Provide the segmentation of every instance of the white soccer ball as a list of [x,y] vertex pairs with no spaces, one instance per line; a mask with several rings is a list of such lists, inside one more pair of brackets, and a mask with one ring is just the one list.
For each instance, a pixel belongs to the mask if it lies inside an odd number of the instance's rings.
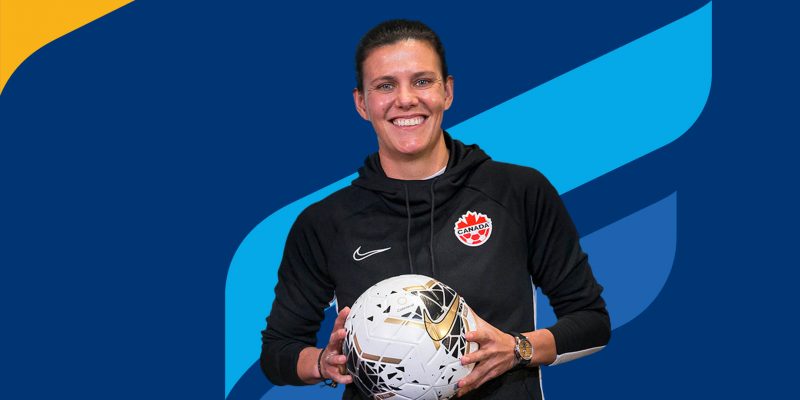
[[473,364],[462,366],[459,357],[478,350],[478,344],[465,341],[465,333],[476,328],[475,318],[464,300],[453,289],[430,277],[419,275],[402,275],[381,281],[367,290],[356,300],[345,323],[346,334],[343,350],[347,358],[347,369],[357,387],[368,397],[374,399],[410,400],[423,399],[449,399],[456,394],[458,381],[472,370]]

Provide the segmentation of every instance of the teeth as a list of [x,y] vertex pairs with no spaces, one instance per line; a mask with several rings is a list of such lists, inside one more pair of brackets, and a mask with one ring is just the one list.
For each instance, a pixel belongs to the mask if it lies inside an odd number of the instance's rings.
[[412,126],[421,124],[424,121],[424,117],[420,116],[412,118],[399,118],[392,120],[393,124],[400,126]]

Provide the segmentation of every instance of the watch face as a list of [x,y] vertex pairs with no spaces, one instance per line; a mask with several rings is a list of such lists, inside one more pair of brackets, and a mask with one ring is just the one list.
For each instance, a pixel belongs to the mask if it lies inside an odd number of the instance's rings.
[[525,360],[530,360],[532,356],[532,347],[531,343],[527,340],[520,340],[519,345],[519,353],[521,358]]

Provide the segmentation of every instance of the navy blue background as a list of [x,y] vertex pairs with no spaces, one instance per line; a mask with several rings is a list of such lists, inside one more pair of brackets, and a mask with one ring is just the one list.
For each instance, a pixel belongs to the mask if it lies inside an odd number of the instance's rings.
[[[220,398],[224,396],[224,289],[228,265],[239,243],[253,227],[278,208],[355,171],[376,145],[370,126],[354,113],[350,91],[354,85],[352,52],[361,34],[380,20],[397,17],[420,18],[436,29],[446,45],[457,98],[444,123],[453,125],[690,13],[706,1],[630,1],[513,5],[494,2],[478,8],[464,5],[337,5],[165,2],[137,1],[50,44],[29,58],[14,74],[0,97],[0,166],[2,209],[0,216],[3,391],[25,399],[79,394],[82,398]],[[784,397],[792,382],[796,331],[786,325],[796,314],[793,292],[797,281],[796,151],[797,33],[791,12],[760,3],[716,2],[713,7],[713,83],[706,109],[691,130],[676,142],[567,194],[564,198],[582,234],[588,233],[678,190],[678,247],[674,269],[659,298],[638,318],[614,332],[610,347],[594,356],[545,371],[545,394],[554,398]]]

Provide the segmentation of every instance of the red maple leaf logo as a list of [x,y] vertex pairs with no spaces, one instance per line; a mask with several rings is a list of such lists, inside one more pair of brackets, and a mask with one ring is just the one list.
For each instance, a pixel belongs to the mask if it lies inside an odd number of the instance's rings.
[[[454,232],[457,238],[464,244],[473,247],[478,246],[486,242],[491,234],[492,228],[492,221],[488,216],[479,212],[468,211],[456,221],[454,228]],[[477,230],[474,228],[480,228]]]
[[475,225],[481,223],[486,223],[486,217],[482,214],[479,218],[476,212],[468,211],[465,217],[464,217],[458,221],[457,226],[460,229]]

